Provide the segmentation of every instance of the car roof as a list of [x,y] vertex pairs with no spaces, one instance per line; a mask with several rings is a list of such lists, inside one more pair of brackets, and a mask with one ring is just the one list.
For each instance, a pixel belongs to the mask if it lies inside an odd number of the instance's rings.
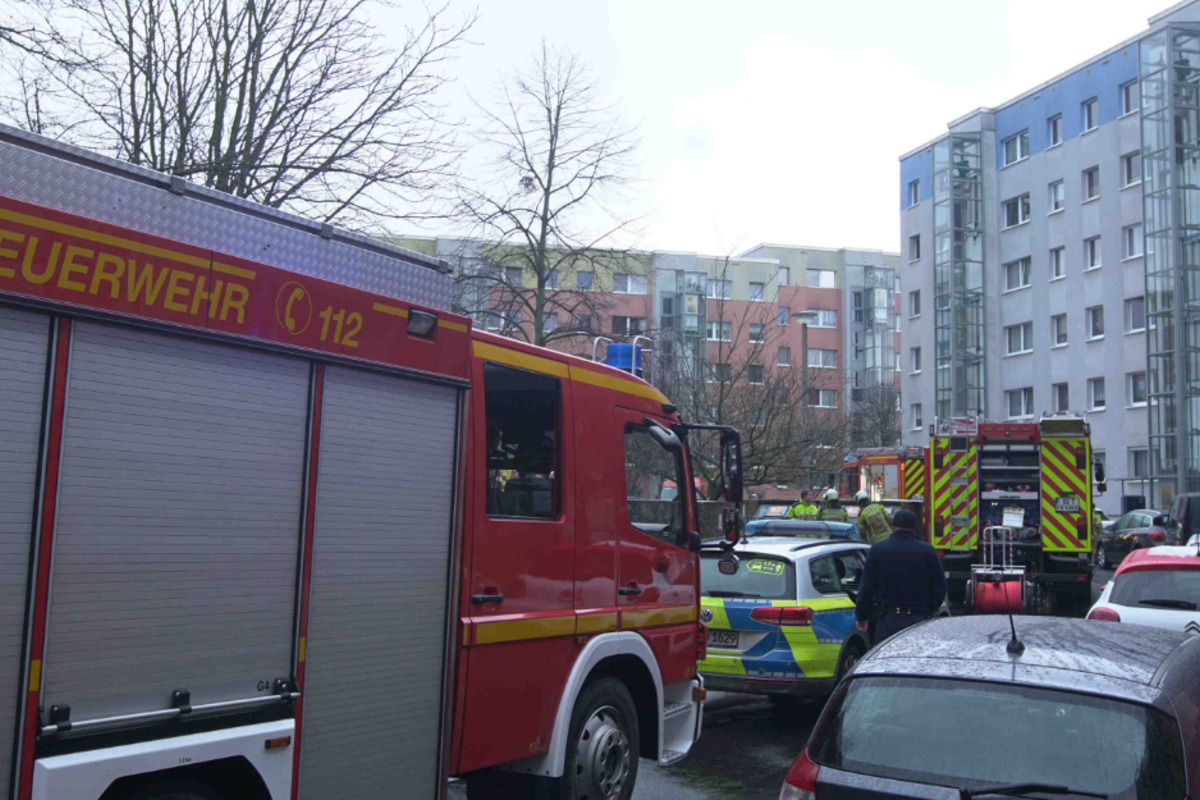
[[1140,508],[1142,509],[1134,509],[1124,513],[1122,516],[1129,516],[1135,514],[1142,514],[1154,516],[1164,513],[1163,511],[1154,509]]
[[1006,652],[1011,635],[1008,615],[977,615],[937,619],[905,630],[869,652],[857,667],[855,675],[879,674],[980,680],[1035,685],[1113,696],[1150,703],[1162,697],[1157,683],[1163,664],[1189,637],[1181,632],[1134,625],[1052,617],[1014,616],[1012,622],[1025,649],[1019,657]]
[[[794,537],[776,537],[758,536],[748,540],[744,540],[735,545],[733,552],[739,556],[762,555],[787,558],[795,560],[836,550],[842,550],[847,548],[869,550],[868,546],[859,542],[840,539],[814,539],[798,540]],[[711,553],[716,554],[720,552],[712,549]]]
[[1133,550],[1125,558],[1114,573],[1114,577],[1133,571],[1168,569],[1200,569],[1200,554],[1195,546],[1159,546]]

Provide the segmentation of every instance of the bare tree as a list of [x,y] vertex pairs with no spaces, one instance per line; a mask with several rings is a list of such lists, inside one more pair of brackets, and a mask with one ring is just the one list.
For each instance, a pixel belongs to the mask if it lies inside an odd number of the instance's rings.
[[592,332],[606,308],[598,292],[610,290],[613,276],[628,274],[618,271],[635,264],[643,277],[649,272],[636,255],[610,246],[612,237],[631,223],[615,219],[612,207],[632,175],[633,131],[621,123],[614,109],[602,103],[596,83],[575,55],[543,45],[530,66],[505,78],[495,102],[480,107],[485,122],[478,136],[481,146],[495,157],[490,170],[460,190],[460,212],[483,242],[483,268],[462,277],[479,288],[470,295],[487,308],[470,308],[465,311],[497,314],[504,319],[508,334],[542,345]]
[[900,425],[899,390],[894,386],[875,386],[858,390],[858,397],[853,402],[849,425],[849,442],[852,447],[897,447],[900,440]]
[[455,154],[452,128],[441,121],[437,94],[446,81],[440,71],[474,20],[448,21],[445,7],[430,9],[420,24],[385,36],[372,25],[368,0],[59,0],[43,7],[44,50],[23,48],[43,68],[36,74],[18,70],[24,83],[19,112],[27,126],[153,169],[187,178],[205,186],[323,220],[361,226],[380,220],[429,216],[430,199],[449,173]]
[[[820,390],[836,390],[836,384],[819,369],[804,370],[799,362],[778,366],[775,357],[785,329],[779,325],[774,303],[740,303],[720,298],[710,303],[709,323],[713,335],[700,345],[700,352],[681,352],[680,343],[659,332],[654,382],[679,407],[681,415],[688,421],[735,426],[741,432],[746,485],[796,483],[827,467],[831,459],[840,460],[845,431],[844,417],[837,408],[820,407]],[[713,457],[719,448],[706,445],[692,447],[694,469],[707,485],[709,498],[716,498],[720,492],[719,465]]]

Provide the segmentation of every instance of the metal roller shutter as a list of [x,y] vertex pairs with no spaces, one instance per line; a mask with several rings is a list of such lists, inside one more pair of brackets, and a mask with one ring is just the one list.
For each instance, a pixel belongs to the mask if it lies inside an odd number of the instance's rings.
[[125,328],[78,323],[72,338],[44,685],[45,704],[69,704],[73,721],[170,707],[173,689],[190,689],[194,704],[255,697],[257,682],[291,675],[296,571],[309,379],[307,362]]
[[327,372],[324,391],[301,745],[300,797],[309,800],[338,800],[345,797],[436,797],[437,791],[446,623],[457,416],[455,389],[331,367]]
[[0,307],[0,488],[0,584],[0,776],[9,776],[17,710],[30,553],[37,486],[50,321],[46,315]]

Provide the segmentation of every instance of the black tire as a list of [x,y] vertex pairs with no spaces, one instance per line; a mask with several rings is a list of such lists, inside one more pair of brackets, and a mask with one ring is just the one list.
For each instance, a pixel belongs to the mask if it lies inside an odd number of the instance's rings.
[[836,677],[839,684],[867,652],[862,642],[857,639],[852,639],[843,646],[839,659]]
[[1098,548],[1096,560],[1096,565],[1098,568],[1107,570],[1111,568],[1105,548],[1102,546]]
[[577,699],[572,712],[565,755],[563,775],[558,781],[556,796],[560,800],[630,800],[637,777],[640,741],[635,704],[627,688],[615,678],[604,676],[588,682]]
[[125,800],[226,800],[223,796],[215,792],[205,785],[196,781],[186,780],[172,780],[154,784],[132,794],[126,796]]
[[466,776],[466,792],[468,800],[551,800],[552,796],[551,792],[552,782],[548,779],[497,770],[484,770]]

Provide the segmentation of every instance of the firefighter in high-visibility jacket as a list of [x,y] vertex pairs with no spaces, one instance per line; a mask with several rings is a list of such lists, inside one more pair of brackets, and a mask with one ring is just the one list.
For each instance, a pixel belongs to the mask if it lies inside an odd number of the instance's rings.
[[849,516],[846,510],[840,504],[837,490],[831,488],[825,492],[824,499],[826,504],[819,510],[816,518],[821,521],[831,521],[844,523],[849,522]]
[[807,520],[812,520],[816,519],[819,509],[811,502],[807,498],[807,492],[802,492],[801,498],[787,510],[787,518]]
[[892,532],[892,520],[885,508],[881,504],[870,502],[869,494],[861,489],[856,495],[855,499],[860,509],[858,517],[858,527],[860,532],[869,544],[875,544],[888,538]]

